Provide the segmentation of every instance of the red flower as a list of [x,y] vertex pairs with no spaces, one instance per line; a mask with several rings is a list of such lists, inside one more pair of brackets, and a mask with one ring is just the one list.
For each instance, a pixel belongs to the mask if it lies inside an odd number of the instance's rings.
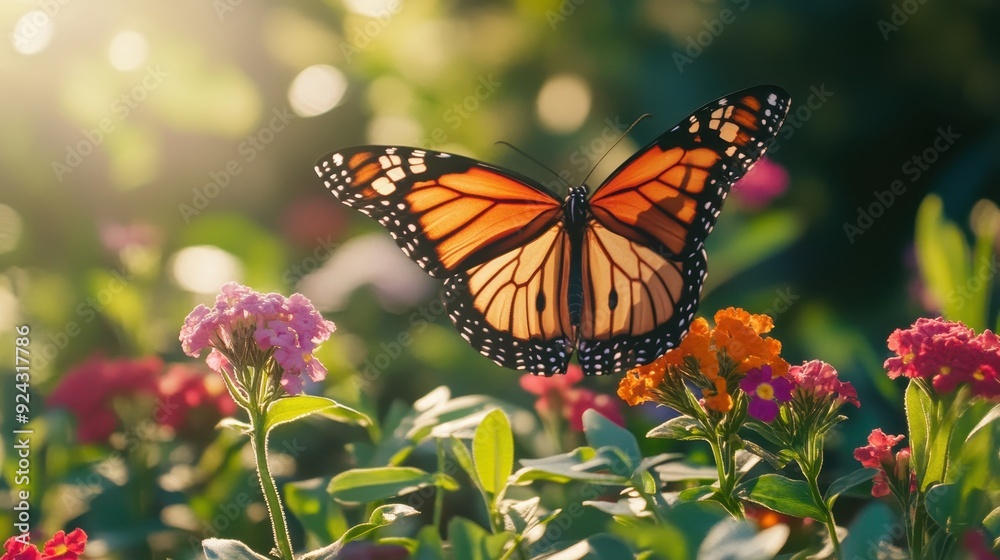
[[582,369],[578,365],[574,364],[569,366],[566,374],[547,377],[531,375],[525,375],[520,378],[521,387],[528,392],[538,396],[535,407],[541,416],[557,416],[566,420],[574,431],[583,431],[582,416],[587,409],[593,409],[617,424],[624,425],[624,420],[616,400],[609,397],[584,388],[574,387],[584,376]]
[[71,370],[66,374],[46,401],[49,406],[69,409],[78,421],[77,437],[80,442],[89,443],[106,441],[119,424],[111,404],[115,397],[145,394],[153,396],[157,395],[157,381],[163,369],[163,363],[157,356],[137,359],[107,359],[100,355],[96,355]]
[[988,330],[977,337],[973,330],[960,323],[934,319],[920,318],[907,330],[896,330],[888,337],[888,347],[897,354],[885,362],[889,377],[894,379],[900,376],[930,380],[938,393],[950,393],[963,384],[971,385],[974,395],[990,399],[1000,397],[1000,378],[996,375],[1000,370],[1000,340],[997,335]]
[[236,413],[236,406],[228,392],[223,380],[217,375],[209,375],[183,364],[175,364],[170,366],[160,379],[158,388],[162,404],[159,415],[156,419],[159,423],[169,426],[178,432],[186,428],[196,429],[214,426],[222,418]]
[[41,555],[35,546],[25,541],[19,540],[21,536],[12,536],[4,544],[5,553],[0,558],[0,560],[41,560]]
[[79,555],[83,553],[86,545],[87,537],[86,533],[82,529],[78,528],[67,534],[61,530],[56,533],[50,540],[46,542],[42,555],[42,560],[78,560]]
[[84,551],[87,539],[86,533],[82,529],[78,528],[67,534],[61,530],[45,543],[43,552],[39,552],[35,546],[22,541],[16,536],[8,539],[4,545],[5,551],[0,560],[77,560]]
[[879,472],[875,475],[872,496],[881,497],[889,494],[890,490],[887,472],[891,470],[896,480],[904,480],[908,475],[910,479],[910,489],[915,491],[915,481],[913,473],[908,474],[910,453],[909,448],[905,448],[894,456],[891,448],[904,439],[903,435],[893,436],[887,435],[880,429],[874,429],[868,437],[869,445],[855,449],[854,456],[865,468],[878,468]]

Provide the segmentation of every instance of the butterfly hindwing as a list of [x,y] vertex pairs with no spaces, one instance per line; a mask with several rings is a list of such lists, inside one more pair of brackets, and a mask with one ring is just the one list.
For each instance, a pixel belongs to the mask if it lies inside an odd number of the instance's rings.
[[333,152],[322,158],[314,168],[327,187],[342,203],[378,220],[390,233],[403,252],[434,277],[446,277],[481,263],[498,253],[521,245],[531,239],[561,216],[560,201],[547,192],[512,174],[461,156],[414,148],[378,146],[363,146]]
[[705,273],[704,250],[697,251],[684,260],[679,260],[612,232],[599,223],[594,223],[586,230],[582,250],[582,286],[584,307],[579,330],[578,358],[585,372],[598,375],[613,373],[652,361],[667,349],[676,345],[687,330],[696,310]]
[[573,349],[573,328],[565,294],[569,284],[571,247],[569,236],[561,224],[556,224],[526,244],[446,280],[444,299],[451,318],[462,337],[483,354],[502,366],[544,375],[565,372]]
[[685,257],[700,249],[714,225],[729,190],[764,153],[773,140],[788,110],[790,101],[787,92],[775,86],[758,86],[729,95],[704,106],[623,163],[595,192],[590,201],[591,212],[604,226],[621,235],[649,246],[662,246],[661,250],[679,257]]

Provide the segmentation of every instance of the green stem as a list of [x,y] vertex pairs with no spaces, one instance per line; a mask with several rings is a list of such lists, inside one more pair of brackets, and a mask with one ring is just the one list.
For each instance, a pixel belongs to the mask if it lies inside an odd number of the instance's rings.
[[823,521],[830,536],[831,543],[834,550],[834,558],[842,558],[841,544],[837,533],[835,520],[832,511],[828,506],[818,486],[818,473],[809,472],[805,474],[815,505],[824,512],[824,517]]
[[[435,488],[433,519],[433,525],[440,530],[444,529],[441,525],[442,521],[443,509],[444,492],[440,485]],[[445,452],[442,440],[439,437],[436,441],[437,447],[438,472],[444,475],[444,468],[446,461]]]
[[717,436],[710,442],[719,477],[719,490],[717,494],[718,501],[738,520],[744,519],[744,513],[739,501],[734,498],[733,493],[735,485],[735,466],[734,459],[727,442],[723,441]]
[[276,546],[282,560],[293,560],[292,548],[287,528],[287,524],[277,488],[269,469],[267,454],[267,441],[268,435],[264,429],[264,412],[259,410],[254,410],[251,416],[252,424],[252,440],[260,483],[272,524]]
[[918,559],[923,559],[923,552],[924,512],[921,506],[921,493],[915,495],[911,493],[906,505],[907,510],[904,514],[904,518],[912,515],[912,520],[908,534],[911,558]]

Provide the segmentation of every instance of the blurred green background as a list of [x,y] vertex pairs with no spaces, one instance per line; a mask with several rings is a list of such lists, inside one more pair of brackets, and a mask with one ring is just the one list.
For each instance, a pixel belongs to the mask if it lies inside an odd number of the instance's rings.
[[[941,196],[945,215],[971,241],[971,220],[990,224],[996,211],[979,199],[1000,200],[1000,4],[992,0],[863,2],[734,0],[445,2],[433,0],[244,1],[137,3],[113,1],[0,1],[0,23],[7,39],[0,51],[0,123],[0,333],[27,322],[33,330],[34,390],[46,395],[66,370],[98,350],[112,356],[158,355],[180,361],[177,329],[193,305],[210,300],[224,281],[237,280],[261,291],[305,292],[339,327],[320,355],[330,370],[326,393],[382,411],[394,398],[409,401],[444,383],[456,394],[485,393],[529,406],[513,372],[501,370],[462,342],[434,299],[440,287],[401,255],[377,224],[337,204],[316,178],[312,164],[331,149],[369,143],[426,146],[476,157],[557,185],[551,175],[496,142],[509,141],[575,182],[581,182],[619,133],[643,112],[652,114],[606,157],[588,182],[592,187],[634,151],[699,106],[734,90],[762,83],[781,85],[792,95],[792,112],[769,159],[788,173],[787,190],[765,204],[732,198],[709,241],[709,278],[702,314],[733,305],[773,315],[789,362],[823,358],[859,387],[864,407],[850,419],[834,469],[853,469],[849,455],[872,426],[902,426],[900,390],[884,378],[885,336],[922,315],[937,316],[944,302],[922,282],[913,241],[917,210],[927,193]],[[996,253],[971,269],[989,281],[996,275]],[[597,378],[587,385],[612,393],[617,380]],[[996,325],[995,296],[989,322],[974,326]]]

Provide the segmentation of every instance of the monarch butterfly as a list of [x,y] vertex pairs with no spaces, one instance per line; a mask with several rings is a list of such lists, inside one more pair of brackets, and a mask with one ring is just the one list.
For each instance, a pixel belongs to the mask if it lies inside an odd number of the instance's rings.
[[684,337],[694,316],[706,274],[705,238],[711,231],[731,186],[753,166],[774,138],[789,108],[790,96],[777,86],[756,86],[706,104],[628,159],[589,197],[586,185],[571,188],[563,201],[539,183],[509,171],[457,155],[409,147],[364,146],[333,151],[318,161],[314,169],[331,193],[344,204],[379,221],[405,253],[433,277],[444,279],[447,311],[463,339],[501,366],[542,375],[564,373],[575,350],[585,374],[608,374],[654,360]]

